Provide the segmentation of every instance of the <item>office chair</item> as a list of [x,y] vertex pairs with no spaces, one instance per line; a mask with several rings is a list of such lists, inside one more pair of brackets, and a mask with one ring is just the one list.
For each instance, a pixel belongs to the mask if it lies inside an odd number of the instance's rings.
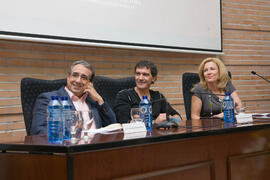
[[66,85],[66,79],[50,80],[46,80],[31,78],[23,78],[21,81],[21,101],[24,119],[27,135],[30,135],[30,131],[32,123],[32,117],[33,109],[36,99],[37,98],[39,94],[56,90],[60,88],[65,85]]
[[[45,80],[32,78],[23,78],[21,81],[21,101],[24,119],[27,135],[31,135],[30,132],[32,121],[33,115],[32,115],[35,102],[39,94],[52,91],[57,90],[66,84],[66,79],[49,80]],[[118,79],[113,79],[105,77],[100,76],[96,76],[93,83],[96,90],[110,106],[113,109],[114,101],[116,95],[120,90],[133,87],[136,85],[134,77],[130,77]]]
[[186,114],[186,118],[187,120],[191,120],[191,99],[192,93],[191,95],[191,90],[195,84],[197,84],[200,80],[198,73],[191,73],[187,72],[182,75],[182,89],[184,100],[185,110]]
[[[191,95],[191,90],[194,86],[196,84],[200,82],[200,79],[198,73],[193,73],[187,72],[183,74],[182,79],[182,89],[184,100],[185,109],[186,115],[187,120],[191,120],[191,99],[192,93]],[[228,71],[228,74],[231,79],[231,73],[232,72]]]
[[117,79],[114,79],[106,77],[100,76],[96,76],[93,83],[96,90],[102,97],[110,106],[113,110],[115,98],[117,94],[120,90],[131,88],[136,86],[135,79],[134,77],[129,77]]

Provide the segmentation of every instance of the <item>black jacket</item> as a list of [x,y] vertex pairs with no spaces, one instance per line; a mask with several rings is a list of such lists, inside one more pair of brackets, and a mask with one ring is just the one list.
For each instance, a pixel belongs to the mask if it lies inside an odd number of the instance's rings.
[[[120,123],[126,123],[130,122],[131,118],[130,113],[131,108],[139,107],[139,104],[141,100],[140,98],[134,89],[135,88],[129,88],[131,89],[126,89],[119,92],[118,93],[115,100],[114,112],[115,112],[117,120]],[[150,100],[152,104],[152,117],[154,121],[157,117],[158,117],[160,113],[166,113],[167,111],[167,115],[171,115],[180,114],[175,110],[173,109],[169,103],[168,104],[164,96],[164,95],[157,91],[150,90],[150,94],[151,98]]]

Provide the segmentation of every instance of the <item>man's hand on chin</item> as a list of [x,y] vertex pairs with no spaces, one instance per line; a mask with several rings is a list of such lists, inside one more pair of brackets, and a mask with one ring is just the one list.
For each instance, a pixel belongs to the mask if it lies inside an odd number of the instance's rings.
[[84,89],[84,93],[86,93],[95,101],[100,105],[104,104],[104,100],[103,99],[96,91],[93,85],[93,83],[89,82],[85,90]]

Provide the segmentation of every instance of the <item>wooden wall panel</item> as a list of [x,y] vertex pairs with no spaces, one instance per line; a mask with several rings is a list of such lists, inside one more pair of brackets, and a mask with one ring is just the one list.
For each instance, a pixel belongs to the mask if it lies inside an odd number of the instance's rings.
[[266,177],[266,176],[262,174],[268,174],[270,170],[270,152],[261,152],[257,153],[252,153],[241,155],[240,155],[229,157],[229,162],[228,162],[230,178],[231,180],[248,179],[256,179],[265,180],[269,179],[269,176]]
[[[62,180],[67,179],[67,169],[65,156],[57,155],[59,156],[53,156],[42,154],[44,155],[39,155],[23,153],[5,153],[0,155],[0,159],[1,163],[0,168],[0,173],[2,174],[1,179],[5,180],[9,179],[10,180],[24,179],[31,180],[37,180],[35,179],[44,180],[48,180],[46,179],[55,180]],[[31,171],[28,170],[31,169]]]

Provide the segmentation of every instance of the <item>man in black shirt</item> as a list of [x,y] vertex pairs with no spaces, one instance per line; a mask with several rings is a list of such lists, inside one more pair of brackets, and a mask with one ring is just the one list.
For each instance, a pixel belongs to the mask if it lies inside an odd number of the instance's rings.
[[136,86],[133,88],[123,90],[118,93],[115,102],[114,110],[116,115],[117,121],[120,123],[127,123],[131,121],[130,112],[131,108],[139,107],[139,104],[143,96],[147,96],[152,103],[152,115],[154,122],[158,123],[162,122],[166,120],[167,115],[173,117],[180,118],[180,114],[175,110],[171,106],[167,101],[162,93],[150,89],[151,85],[157,80],[157,75],[158,71],[156,66],[152,62],[147,60],[144,60],[137,63],[134,69],[135,75]]

